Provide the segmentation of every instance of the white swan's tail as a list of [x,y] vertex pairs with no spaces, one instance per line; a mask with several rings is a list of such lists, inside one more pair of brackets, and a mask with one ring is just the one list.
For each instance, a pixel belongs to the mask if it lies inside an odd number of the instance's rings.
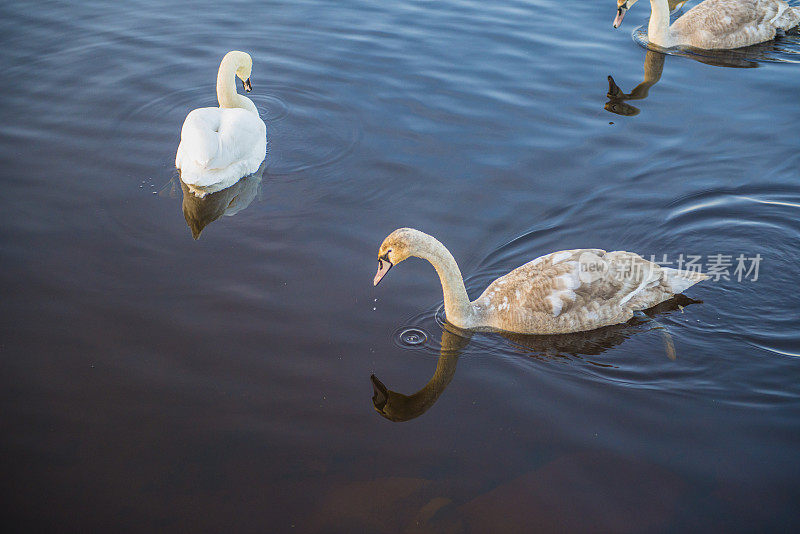
[[698,282],[708,279],[709,275],[695,271],[680,270],[666,267],[661,267],[664,273],[664,277],[670,286],[674,294],[678,294],[681,293]]

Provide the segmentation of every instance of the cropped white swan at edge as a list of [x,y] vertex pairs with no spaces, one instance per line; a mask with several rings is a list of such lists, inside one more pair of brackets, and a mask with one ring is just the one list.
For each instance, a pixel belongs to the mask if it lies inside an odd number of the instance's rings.
[[402,228],[391,233],[380,246],[378,270],[374,280],[376,286],[393,266],[412,256],[428,260],[437,271],[443,288],[445,314],[448,322],[459,328],[470,330],[490,330],[529,334],[555,334],[585,331],[626,322],[638,311],[648,309],[680,293],[708,276],[699,272],[662,267],[634,253],[621,251],[607,252],[600,249],[578,249],[555,252],[535,259],[493,281],[474,302],[469,301],[461,273],[455,260],[446,247],[433,237],[416,229]]
[[200,196],[229,187],[241,178],[257,171],[265,157],[267,144],[266,125],[260,117],[254,102],[236,92],[235,76],[240,78],[247,93],[251,90],[250,76],[252,68],[252,60],[249,54],[239,51],[232,51],[227,53],[221,61],[217,77],[216,90],[219,107],[198,108],[188,113],[181,131],[181,141],[177,150],[175,164],[180,171],[180,178],[196,194]]
[[[655,45],[666,48],[682,45],[705,49],[733,49],[768,41],[774,38],[778,30],[788,30],[800,24],[800,7],[792,7],[782,0],[705,0],[692,8],[670,25],[669,20],[669,6],[667,0],[651,0],[651,14],[648,26],[648,40]],[[637,0],[617,0],[618,9],[613,25],[619,27],[627,11],[635,4]]]

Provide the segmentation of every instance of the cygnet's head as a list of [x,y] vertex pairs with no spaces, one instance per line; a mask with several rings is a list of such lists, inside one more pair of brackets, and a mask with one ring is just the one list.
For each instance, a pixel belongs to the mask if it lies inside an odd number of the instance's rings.
[[426,234],[411,228],[401,228],[394,231],[385,238],[378,251],[378,270],[374,279],[374,285],[376,286],[392,267],[403,261],[412,255],[415,251],[414,247]]

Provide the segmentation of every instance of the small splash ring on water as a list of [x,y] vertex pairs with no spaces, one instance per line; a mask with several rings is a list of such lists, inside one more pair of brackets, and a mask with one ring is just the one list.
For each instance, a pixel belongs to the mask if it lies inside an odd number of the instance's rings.
[[418,328],[405,328],[398,333],[398,339],[401,344],[407,346],[414,347],[422,345],[426,343],[428,339],[428,336],[426,332]]

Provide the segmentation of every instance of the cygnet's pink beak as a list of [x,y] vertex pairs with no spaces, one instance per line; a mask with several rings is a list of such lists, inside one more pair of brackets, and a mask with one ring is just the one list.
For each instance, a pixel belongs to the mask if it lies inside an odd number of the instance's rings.
[[621,24],[627,11],[627,7],[625,7],[625,3],[624,5],[618,8],[617,14],[614,20],[613,25],[614,28],[618,28]]
[[386,259],[379,259],[378,269],[374,279],[374,286],[377,286],[381,280],[389,271],[393,265],[391,262]]

